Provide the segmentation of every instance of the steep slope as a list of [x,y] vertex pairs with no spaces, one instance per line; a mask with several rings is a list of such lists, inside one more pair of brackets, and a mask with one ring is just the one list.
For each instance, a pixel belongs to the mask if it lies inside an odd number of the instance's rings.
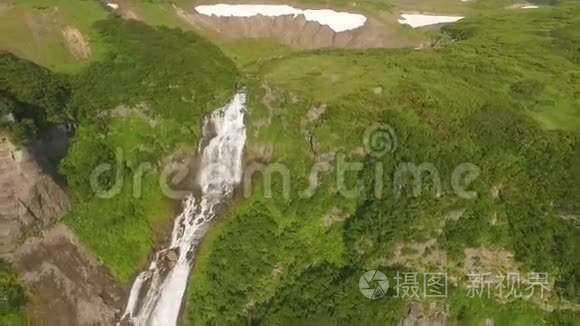
[[3,116],[10,118],[0,121],[0,181],[2,185],[0,189],[0,220],[1,226],[0,256],[6,256],[19,245],[26,236],[43,228],[66,214],[70,208],[70,203],[67,195],[61,185],[57,184],[54,162],[61,158],[67,150],[67,132],[63,125],[57,125],[64,117],[64,107],[68,94],[68,88],[66,82],[46,69],[8,53],[0,52],[0,103]]
[[38,237],[29,238],[14,254],[10,261],[19,275],[20,281],[31,295],[27,308],[28,314],[28,322],[33,325],[52,325],[56,326],[69,325],[113,325],[117,320],[121,304],[122,292],[108,271],[97,260],[79,241],[65,225],[59,223],[55,226],[41,232]]
[[[92,64],[72,79],[72,96],[68,107],[79,121],[79,127],[72,140],[71,148],[59,167],[71,188],[73,199],[73,210],[66,222],[80,239],[109,267],[120,282],[129,282],[135,273],[143,268],[156,245],[165,239],[165,224],[170,223],[174,216],[175,200],[183,199],[172,194],[178,190],[172,180],[176,180],[181,168],[190,161],[201,134],[201,124],[204,116],[213,109],[223,106],[235,91],[238,79],[236,67],[216,46],[197,34],[164,27],[151,27],[138,21],[112,17],[94,25],[111,50],[107,59]],[[102,173],[97,186],[90,179],[101,167],[110,167]],[[186,182],[183,176],[175,183]],[[111,195],[103,196],[108,191]]]
[[177,16],[198,29],[216,34],[228,40],[249,39],[257,38],[274,40],[289,47],[303,49],[334,48],[395,48],[416,47],[420,42],[420,37],[409,32],[403,33],[400,25],[396,23],[395,19],[386,19],[380,20],[372,16],[368,16],[363,26],[352,30],[336,32],[327,25],[322,25],[316,22],[306,20],[305,15],[285,15],[274,17],[259,15],[251,17],[220,17],[200,14],[195,9],[187,10],[174,6]]
[[[444,317],[450,324],[537,324],[578,323],[579,262],[577,255],[580,232],[573,222],[560,217],[562,210],[577,212],[580,193],[578,166],[580,142],[580,104],[578,94],[578,21],[580,6],[573,4],[518,13],[500,10],[446,27],[439,48],[418,50],[314,51],[265,60],[249,78],[249,147],[270,149],[266,166],[249,165],[247,171],[266,171],[254,175],[246,197],[207,235],[192,275],[188,322],[278,324],[315,322],[321,324],[396,324],[406,316],[410,322],[424,316]],[[469,297],[472,273],[498,273],[518,272],[525,291],[530,273],[548,273],[544,296],[506,297],[491,291],[490,297]],[[361,294],[365,272],[381,270],[390,282],[375,301]],[[446,273],[449,281],[446,294],[440,298],[424,297],[424,273]],[[408,295],[418,288],[420,298]]]
[[9,141],[7,137],[3,135],[0,139],[0,251],[0,258],[5,258],[18,248],[26,236],[47,226],[65,215],[70,210],[70,202],[68,196],[60,185],[55,182],[51,176],[45,173],[39,163],[29,151],[23,148],[18,149]]

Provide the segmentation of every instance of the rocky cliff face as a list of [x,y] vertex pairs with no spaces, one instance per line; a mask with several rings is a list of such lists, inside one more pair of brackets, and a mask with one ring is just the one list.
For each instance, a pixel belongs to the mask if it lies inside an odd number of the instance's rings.
[[18,274],[20,281],[30,295],[27,305],[27,318],[30,325],[113,325],[118,318],[119,307],[121,303],[122,291],[106,268],[83,246],[69,229],[61,223],[54,223],[68,212],[71,204],[67,194],[57,181],[51,168],[55,164],[48,164],[49,160],[54,162],[60,160],[68,148],[68,137],[65,129],[57,127],[28,148],[18,148],[5,137],[0,134],[0,258],[7,260]]
[[6,136],[0,136],[0,258],[7,258],[24,240],[27,235],[44,227],[65,214],[70,209],[70,201],[62,187],[58,185],[50,175],[44,171],[40,162],[28,149],[18,148],[11,143]]
[[79,241],[66,226],[58,222],[56,225],[40,232],[37,236],[28,238],[14,253],[11,258],[11,263],[29,293],[33,294],[27,305],[27,317],[30,325],[57,326],[89,326],[101,325],[106,326],[115,325],[122,302],[122,289],[117,285],[107,269],[102,266],[97,260]]
[[[186,10],[175,6],[176,15],[181,19],[195,28],[212,33],[216,33],[228,40],[235,40],[247,38],[253,39],[258,38],[276,40],[282,44],[295,48],[313,49],[322,48],[396,48],[417,47],[418,41],[400,34],[395,23],[389,25],[373,17],[368,17],[365,25],[357,29],[336,33],[328,26],[305,20],[304,15],[289,15],[273,17],[262,16],[246,17],[221,17],[201,15],[192,9]],[[391,20],[396,23],[396,18]]]

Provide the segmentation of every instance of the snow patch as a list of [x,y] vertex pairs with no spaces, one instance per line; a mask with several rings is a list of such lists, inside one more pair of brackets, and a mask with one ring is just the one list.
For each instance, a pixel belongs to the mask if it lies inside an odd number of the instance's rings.
[[259,15],[271,17],[276,17],[286,15],[292,15],[295,17],[299,15],[303,15],[307,21],[313,21],[322,25],[326,25],[336,32],[342,32],[355,29],[364,25],[367,18],[363,15],[344,12],[338,12],[328,9],[301,9],[286,5],[263,5],[241,4],[237,5],[223,4],[217,4],[213,5],[201,5],[194,7],[198,13],[209,16],[226,17],[251,17]]
[[115,10],[119,9],[119,5],[115,3],[106,3],[107,6]]
[[415,28],[426,26],[439,24],[444,23],[450,23],[458,21],[466,17],[458,16],[443,16],[433,15],[411,14],[402,14],[401,17],[398,21],[401,24],[405,24]]

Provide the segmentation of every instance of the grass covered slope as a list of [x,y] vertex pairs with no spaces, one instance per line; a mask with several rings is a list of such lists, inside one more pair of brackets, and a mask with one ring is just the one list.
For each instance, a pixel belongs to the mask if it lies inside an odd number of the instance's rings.
[[[200,251],[189,288],[188,319],[191,324],[251,321],[256,324],[284,324],[306,321],[324,324],[361,323],[397,323],[407,312],[407,300],[388,298],[371,301],[359,294],[358,281],[364,270],[378,269],[393,277],[396,271],[445,271],[458,282],[450,286],[447,300],[432,300],[441,308],[449,303],[453,323],[479,325],[488,318],[517,325],[578,323],[579,315],[571,311],[580,293],[578,249],[579,229],[565,216],[578,216],[580,199],[580,99],[578,95],[579,48],[577,43],[580,6],[567,5],[523,12],[500,11],[445,27],[444,47],[423,50],[327,51],[305,52],[266,62],[248,79],[250,96],[249,152],[271,145],[274,151],[269,160],[289,168],[291,189],[289,197],[283,196],[282,177],[273,178],[273,198],[265,198],[266,189],[257,183],[251,198],[235,206],[208,235]],[[498,271],[547,272],[550,276],[550,292],[544,303],[539,297],[503,303],[497,298],[479,300],[466,298],[466,269],[471,258],[483,262],[483,269],[497,268],[483,257],[487,249],[495,253],[492,260],[500,261],[501,253],[512,253],[514,258],[500,266]],[[352,198],[344,197],[334,171],[320,173],[320,185],[313,197],[302,197],[313,164],[337,153],[346,155],[349,162],[364,162],[363,169],[346,176],[347,186],[352,188],[358,179],[363,190]],[[380,157],[360,157],[363,135],[377,123],[390,125],[399,146]],[[412,184],[395,184],[394,176],[402,164],[432,164],[439,176],[441,187],[428,171],[423,171],[421,193],[414,194]],[[454,169],[467,162],[476,166],[480,174],[468,187],[478,195],[472,199],[458,198],[451,185]],[[375,196],[376,164],[383,166],[383,197]],[[337,170],[336,159],[328,162]],[[393,188],[402,191],[396,198]]]
[[[457,280],[446,301],[434,301],[440,307],[448,303],[452,321],[461,324],[479,324],[491,318],[498,324],[575,324],[579,316],[569,310],[580,295],[578,248],[579,231],[572,225],[580,210],[580,150],[579,43],[580,9],[577,5],[528,11],[500,10],[447,27],[438,48],[421,50],[325,51],[293,53],[262,42],[225,45],[226,51],[249,70],[245,81],[250,97],[248,157],[280,164],[290,170],[290,193],[284,197],[282,177],[273,177],[273,199],[266,188],[256,182],[252,196],[236,203],[212,228],[199,251],[188,295],[187,320],[190,324],[221,323],[289,324],[294,323],[394,323],[407,313],[408,301],[390,298],[371,301],[359,294],[358,281],[364,271],[377,268],[393,277],[403,271],[446,271]],[[9,55],[0,57],[1,73],[0,114],[37,106],[42,108],[39,124],[72,117],[78,125],[70,151],[59,167],[71,190],[75,207],[66,222],[122,283],[142,268],[162,232],[163,224],[173,222],[173,203],[165,197],[158,180],[168,160],[186,158],[198,141],[202,115],[226,102],[237,86],[238,74],[234,65],[217,47],[196,34],[110,17],[89,28],[102,53],[75,75],[60,76]],[[502,271],[550,272],[550,295],[544,303],[539,297],[505,304],[495,299],[467,300],[465,267],[471,259],[485,262],[485,249],[492,250],[496,261],[512,253]],[[378,123],[390,125],[399,146],[379,157],[361,155],[364,134]],[[402,164],[433,164],[441,178],[441,189],[426,171],[422,176],[422,192],[416,196],[408,183],[397,189],[393,176]],[[481,174],[468,188],[477,193],[476,199],[461,199],[452,191],[451,176],[455,168],[466,161],[477,166]],[[336,154],[342,154],[350,161],[363,163],[361,170],[347,175],[346,187],[361,183],[359,196],[345,197],[336,178]],[[314,162],[332,166],[320,175],[320,184],[313,196],[304,196]],[[374,196],[377,164],[382,166],[383,197]],[[51,59],[40,63],[66,71],[67,60]],[[112,198],[98,197],[94,182],[103,190],[114,190]],[[467,4],[502,8],[499,0]],[[157,6],[147,3],[153,21]],[[284,56],[271,60],[260,51]],[[272,145],[272,155],[256,153]],[[77,1],[84,6],[94,6],[97,1]],[[72,8],[71,2],[57,1],[61,7]],[[393,189],[401,190],[401,197],[394,197]],[[385,5],[371,0],[366,5]]]
[[[98,1],[86,0],[80,1],[58,0],[21,0],[17,1],[7,0],[0,4],[0,50],[9,51],[23,58],[56,71],[71,72],[78,71],[93,59],[98,59],[106,51],[97,33],[92,27],[93,23],[109,16],[106,7]],[[77,58],[68,48],[67,40],[63,35],[63,31],[68,27],[72,27],[77,30],[90,49],[90,56],[86,58]]]
[[577,77],[578,54],[577,41],[579,23],[569,10],[566,16],[566,10],[543,9],[537,11],[513,14],[509,12],[470,19],[448,27],[446,31],[455,39],[461,40],[460,44],[451,44],[442,48],[423,51],[404,50],[396,51],[369,51],[362,53],[324,52],[292,56],[266,64],[263,69],[265,79],[275,86],[306,94],[315,101],[326,102],[349,96],[362,97],[374,87],[381,87],[402,105],[413,106],[413,100],[407,96],[408,92],[421,93],[424,98],[429,98],[431,107],[445,101],[437,110],[422,110],[432,118],[450,119],[469,114],[485,100],[485,95],[517,105],[516,109],[538,119],[546,128],[577,130],[580,126],[580,114],[578,110]]
[[[103,60],[93,63],[81,72],[71,77],[72,95],[68,105],[69,112],[79,120],[80,124],[72,141],[72,147],[59,168],[66,177],[74,198],[74,208],[66,222],[84,243],[88,245],[121,282],[126,282],[137,271],[143,267],[156,242],[163,223],[171,223],[174,216],[173,202],[163,194],[159,181],[162,169],[168,165],[167,157],[179,150],[174,159],[187,159],[197,144],[203,115],[224,104],[236,90],[237,74],[234,64],[213,45],[195,34],[167,28],[154,28],[135,21],[126,21],[119,18],[111,18],[100,22],[95,26],[111,50]],[[109,163],[111,169],[103,172],[93,183],[99,185],[101,190],[115,189],[113,198],[100,198],[90,180],[98,166]]]
[[112,49],[105,60],[95,63],[82,72],[75,80],[75,91],[72,105],[79,115],[89,115],[93,112],[110,108],[121,103],[129,105],[145,102],[161,117],[178,121],[193,121],[198,122],[203,114],[223,104],[236,88],[236,68],[222,53],[218,48],[203,38],[193,33],[162,27],[155,28],[133,20],[124,20],[120,18],[110,18],[95,25],[101,36]]

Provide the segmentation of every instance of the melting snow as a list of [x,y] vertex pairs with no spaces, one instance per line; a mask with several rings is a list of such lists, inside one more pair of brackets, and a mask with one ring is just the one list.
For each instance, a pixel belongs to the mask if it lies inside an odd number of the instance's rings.
[[119,5],[115,3],[107,3],[106,5],[111,8],[115,10],[117,10],[119,7]]
[[273,17],[288,15],[292,15],[295,17],[299,15],[303,15],[307,21],[313,21],[322,25],[326,25],[336,32],[341,32],[355,29],[364,25],[366,21],[366,17],[362,15],[345,12],[338,12],[328,9],[301,9],[286,5],[261,5],[241,4],[237,5],[221,4],[205,5],[196,6],[195,9],[198,13],[209,16],[228,17],[250,17],[259,15]]
[[460,16],[443,16],[433,15],[411,14],[402,14],[400,19],[397,21],[401,24],[405,24],[409,25],[414,28],[432,25],[444,23],[450,23],[458,21],[464,18]]

